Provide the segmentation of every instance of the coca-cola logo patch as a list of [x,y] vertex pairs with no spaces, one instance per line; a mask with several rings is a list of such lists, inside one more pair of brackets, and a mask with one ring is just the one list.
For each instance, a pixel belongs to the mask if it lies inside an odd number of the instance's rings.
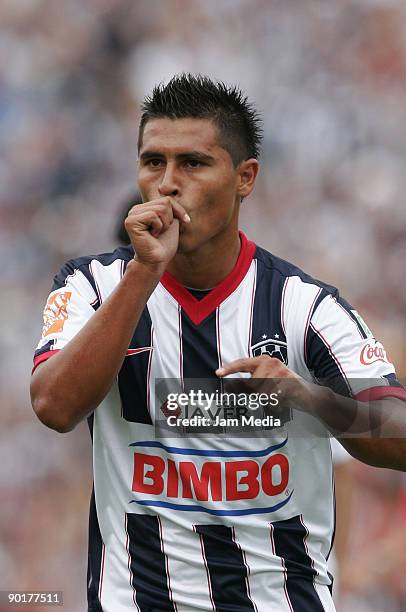
[[387,354],[383,346],[380,342],[374,341],[376,342],[369,342],[362,348],[360,356],[360,360],[361,364],[367,366],[379,361],[390,364],[391,363]]

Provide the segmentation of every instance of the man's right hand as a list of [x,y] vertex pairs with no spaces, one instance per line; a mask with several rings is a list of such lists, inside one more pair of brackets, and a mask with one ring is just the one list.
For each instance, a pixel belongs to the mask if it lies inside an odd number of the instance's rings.
[[137,261],[155,270],[160,270],[164,271],[168,263],[174,256],[178,248],[180,223],[190,223],[190,218],[183,207],[171,197],[167,196],[145,203],[136,205],[130,210],[125,222],[125,227],[135,251]]

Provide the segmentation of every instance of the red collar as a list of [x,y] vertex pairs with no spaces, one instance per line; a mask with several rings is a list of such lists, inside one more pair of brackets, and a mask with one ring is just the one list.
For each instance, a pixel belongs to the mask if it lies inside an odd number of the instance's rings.
[[203,299],[199,300],[192,295],[178,280],[169,273],[165,272],[161,279],[161,283],[176,300],[187,314],[194,324],[198,325],[205,319],[234,291],[244,278],[251,264],[256,249],[256,245],[247,239],[245,235],[240,230],[241,248],[237,261],[233,269],[224,280],[210,291]]

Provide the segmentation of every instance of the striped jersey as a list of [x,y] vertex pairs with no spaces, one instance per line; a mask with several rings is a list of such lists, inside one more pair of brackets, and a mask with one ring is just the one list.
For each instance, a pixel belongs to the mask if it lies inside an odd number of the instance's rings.
[[[330,594],[332,579],[326,568],[334,534],[334,490],[330,444],[321,424],[304,413],[273,428],[261,428],[248,437],[232,435],[225,429],[214,435],[176,436],[168,431],[158,436],[155,425],[166,409],[158,399],[157,380],[177,380],[182,387],[191,379],[214,379],[216,368],[240,358],[266,354],[278,358],[306,380],[332,386],[339,393],[362,400],[393,396],[406,399],[406,392],[400,384],[382,345],[375,339],[359,315],[339,295],[337,289],[313,279],[298,268],[255,245],[241,233],[241,250],[233,271],[201,300],[166,272],[147,302],[132,338],[117,379],[120,402],[101,404],[88,419],[93,441],[94,480],[89,527],[88,612],[165,612],[215,612],[318,612],[335,610]],[[112,253],[79,258],[68,262],[57,275],[45,308],[43,334],[35,353],[34,366],[61,350],[76,335],[119,283],[134,252],[131,246],[119,248]],[[319,436],[305,433],[316,426]]]

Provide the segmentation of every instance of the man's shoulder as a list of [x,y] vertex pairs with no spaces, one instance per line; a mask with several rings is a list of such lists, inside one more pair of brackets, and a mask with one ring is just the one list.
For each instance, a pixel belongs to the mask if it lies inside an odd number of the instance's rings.
[[94,261],[106,267],[118,260],[126,261],[127,262],[132,259],[134,255],[134,251],[131,245],[126,246],[121,246],[109,252],[80,256],[69,260],[63,265],[73,268],[79,269],[85,266],[88,266]]
[[93,278],[96,270],[98,275],[108,274],[112,268],[118,267],[123,270],[126,265],[134,256],[134,251],[131,245],[119,247],[112,251],[98,254],[81,256],[71,259],[64,263],[54,279],[54,287],[63,285],[69,277],[73,276],[79,272],[83,274],[93,285]]
[[326,292],[334,296],[338,295],[338,290],[335,286],[331,285],[312,276],[296,265],[275,255],[263,248],[257,245],[256,252],[256,257],[258,261],[263,268],[265,273],[272,275],[277,274],[281,282],[284,282],[289,279],[296,279],[297,282],[301,283],[314,285],[322,289]]

